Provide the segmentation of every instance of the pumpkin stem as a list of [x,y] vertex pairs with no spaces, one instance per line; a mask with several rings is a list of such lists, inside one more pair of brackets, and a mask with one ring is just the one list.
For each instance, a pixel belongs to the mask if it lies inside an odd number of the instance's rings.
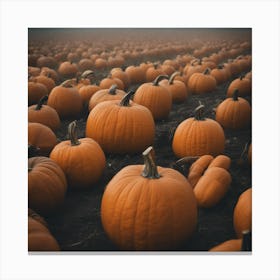
[[159,75],[153,82],[153,86],[158,86],[160,81],[164,79],[168,79],[168,76],[166,75]]
[[223,64],[219,64],[217,67],[217,69],[223,69],[224,67],[224,65]]
[[118,85],[114,84],[109,88],[109,94],[114,95],[116,94],[117,86]]
[[65,87],[67,88],[69,88],[73,87],[73,80],[71,79],[67,79],[69,80],[66,80],[59,85]]
[[48,95],[46,95],[42,97],[39,101],[36,107],[35,108],[36,111],[40,110],[45,102],[48,100]]
[[179,75],[180,75],[180,72],[174,72],[170,77],[168,81],[169,85],[172,85],[174,81],[174,78]]
[[243,74],[238,78],[241,80],[246,76]]
[[[37,156],[40,149],[40,148],[37,147],[33,145],[28,144],[28,158],[34,157]],[[30,171],[29,168],[28,171]]]
[[80,141],[78,140],[76,126],[77,128],[77,121],[75,120],[76,121],[71,122],[68,127],[68,136],[71,142],[71,146],[75,146],[80,145]]
[[122,99],[120,103],[120,106],[127,106],[125,107],[129,106],[129,103],[131,96],[136,92],[132,90],[128,92]]
[[184,157],[176,161],[175,164],[180,166],[181,165],[187,164],[191,164],[196,161],[199,157],[200,156],[186,156],[188,157]]
[[149,179],[157,179],[161,177],[159,173],[158,172],[157,167],[154,160],[154,150],[152,146],[150,146],[142,153],[144,160],[144,168],[142,172],[142,176]]
[[251,251],[252,249],[252,235],[251,231],[247,230],[248,231],[243,231],[242,234],[242,242],[241,251]]
[[203,74],[205,75],[210,74],[211,71],[209,67],[208,67],[204,70]]
[[235,101],[238,101],[238,96],[239,90],[237,89],[235,89],[233,93],[232,99]]
[[80,78],[86,79],[87,78],[90,76],[94,76],[94,72],[91,70],[87,70],[85,71],[81,74]]
[[204,119],[203,114],[205,106],[200,102],[200,105],[196,108],[194,112],[195,114],[195,116],[194,116],[196,120],[204,120],[205,118]]

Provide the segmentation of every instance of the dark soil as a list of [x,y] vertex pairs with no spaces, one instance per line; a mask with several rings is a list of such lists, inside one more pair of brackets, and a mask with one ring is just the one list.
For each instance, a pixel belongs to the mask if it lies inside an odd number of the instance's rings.
[[[112,244],[103,231],[100,216],[100,208],[102,195],[106,185],[115,174],[125,166],[135,164],[142,164],[143,162],[141,154],[124,156],[107,154],[106,156],[107,164],[102,178],[93,188],[85,191],[74,191],[69,189],[66,195],[64,204],[53,216],[46,217],[50,230],[57,240],[63,251],[117,251],[118,249]],[[224,154],[230,157],[232,160],[230,171],[232,178],[232,182],[229,191],[219,204],[210,209],[199,209],[199,215],[197,228],[191,239],[181,246],[177,251],[207,251],[212,247],[226,240],[236,238],[233,226],[233,210],[239,196],[243,191],[251,186],[251,167],[246,161],[240,162],[240,156],[246,143],[251,141],[251,128],[247,128],[249,129],[236,131],[225,130],[226,140],[226,146]],[[177,159],[174,156],[171,146],[173,135],[176,127],[185,119],[193,116],[193,111],[199,104],[199,99],[206,107],[205,116],[214,119],[215,117],[214,109],[219,103],[225,99],[226,91],[229,82],[219,86],[215,92],[210,93],[198,96],[190,96],[184,104],[174,104],[168,119],[156,123],[156,138],[154,146],[156,154],[156,164],[163,167],[171,167]],[[85,127],[87,115],[85,115],[77,122],[78,128],[78,137],[85,137]],[[57,133],[57,137],[61,140],[67,139],[67,127],[70,121],[63,121],[60,129]],[[251,103],[250,97],[246,99]]]

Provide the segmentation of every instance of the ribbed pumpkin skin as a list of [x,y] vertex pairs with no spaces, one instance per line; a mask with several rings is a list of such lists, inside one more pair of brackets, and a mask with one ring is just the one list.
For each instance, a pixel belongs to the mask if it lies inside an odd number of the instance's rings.
[[152,83],[144,83],[139,87],[135,93],[133,100],[135,102],[148,108],[151,112],[155,120],[158,120],[167,118],[171,109],[172,105],[172,94],[164,87],[159,85],[154,87]]
[[99,143],[103,150],[107,153],[113,153],[120,154],[141,152],[149,146],[153,144],[155,136],[155,124],[151,112],[145,107],[130,101],[130,106],[120,106],[120,101],[104,101],[95,106],[91,111],[88,117],[86,125],[86,137],[90,137]]
[[238,199],[237,203],[234,209],[233,220],[234,227],[237,237],[240,238],[242,237],[242,231],[249,230],[251,230],[252,226],[252,188],[249,188],[240,195]]
[[71,146],[70,140],[64,141],[55,146],[50,155],[50,158],[56,162],[60,166],[64,172],[66,176],[69,187],[78,189],[82,189],[92,187],[100,178],[102,174],[105,167],[105,161],[106,161],[104,153],[101,148],[97,142],[90,138],[83,138],[79,140],[80,144],[76,146]]
[[33,157],[28,159],[28,168],[32,168],[28,173],[28,206],[33,209],[40,214],[47,214],[53,212],[56,208],[62,204],[67,187],[67,184],[65,176],[61,168],[54,161],[47,157]]
[[37,104],[40,99],[44,96],[48,94],[48,90],[46,86],[45,85],[38,82],[29,81],[28,84],[28,105],[31,106],[29,105]]
[[215,121],[207,118],[203,120],[197,120],[194,118],[188,118],[179,125],[176,130],[174,136],[172,146],[174,152],[177,157],[180,158],[187,156],[196,156],[209,155],[216,156],[223,153],[225,146],[225,137],[224,132],[221,126]]
[[242,239],[230,239],[232,240],[228,240],[210,249],[209,251],[216,252],[226,252],[241,251],[242,243]]
[[235,90],[236,89],[238,89],[238,95],[242,97],[243,96],[250,96],[251,94],[252,87],[251,80],[241,77],[242,78],[238,78],[232,81],[227,90],[227,97],[232,97]]
[[28,217],[28,251],[57,251],[61,250],[57,242],[50,232],[47,228],[47,227],[38,221],[30,217]]
[[188,89],[194,94],[201,94],[210,92],[214,90],[215,90],[216,86],[217,86],[216,79],[212,76],[207,74],[199,73],[195,73],[189,78],[188,83]]
[[250,125],[251,121],[251,107],[248,101],[243,98],[239,97],[237,101],[235,101],[231,98],[228,98],[218,105],[217,109],[216,110],[216,121],[220,123],[224,128],[233,129],[241,129],[246,128]]
[[143,165],[126,166],[118,173],[113,178],[106,187],[102,200],[101,207],[101,218],[104,229],[108,236],[117,246],[123,250],[166,250],[175,249],[182,242],[189,238],[195,229],[197,222],[197,207],[195,198],[191,187],[183,175],[173,169],[158,167],[159,174],[163,176],[158,179],[148,179],[141,176]]
[[188,91],[186,86],[184,83],[184,82],[177,80],[178,81],[174,80],[175,81],[171,84],[169,84],[167,80],[164,80],[159,83],[159,84],[167,88],[170,92],[172,96],[172,102],[175,103],[182,103],[187,99],[188,95]]
[[89,102],[91,98],[96,92],[100,90],[100,87],[96,85],[84,85],[79,88],[79,93],[83,100],[83,102],[84,106],[88,106]]
[[51,106],[52,107],[58,112],[60,118],[63,119],[73,119],[79,117],[81,112],[82,112],[83,106],[83,100],[79,93],[77,89],[73,87],[56,86],[50,93],[47,105]]

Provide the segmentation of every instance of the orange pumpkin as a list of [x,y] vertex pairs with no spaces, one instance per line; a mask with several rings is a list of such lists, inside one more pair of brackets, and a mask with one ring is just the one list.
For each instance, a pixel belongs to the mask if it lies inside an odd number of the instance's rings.
[[155,120],[158,120],[167,118],[170,112],[172,105],[172,96],[167,88],[160,85],[159,82],[163,79],[168,79],[168,76],[161,75],[156,78],[153,83],[145,83],[140,86],[136,91],[134,96],[133,101],[148,108],[151,112]]
[[234,209],[233,218],[233,223],[236,234],[239,239],[242,235],[242,231],[247,230],[251,230],[252,228],[252,188],[248,188],[247,190],[242,193],[239,197]]
[[155,134],[155,124],[151,112],[145,107],[134,102],[129,102],[129,99],[133,92],[126,94],[120,102],[119,100],[105,101],[100,103],[91,110],[86,123],[86,136],[91,138],[97,141],[105,152],[110,153],[124,154],[129,153],[136,153],[141,151],[146,148],[154,142]]
[[225,146],[225,137],[224,132],[222,128],[219,123],[211,119],[203,117],[202,112],[204,108],[204,105],[201,105],[196,108],[195,112],[195,116],[187,119],[179,124],[175,131],[172,144],[173,151],[177,157],[181,158],[188,156],[199,156],[207,154],[214,156],[216,156],[223,153]]
[[60,64],[58,70],[58,74],[64,78],[69,79],[75,77],[78,71],[78,67],[76,63],[68,62],[70,61],[65,61]]
[[131,165],[124,168],[116,174],[106,187],[102,198],[101,207],[101,219],[104,230],[111,240],[122,250],[170,250],[178,248],[182,242],[186,241],[193,233],[196,227],[197,221],[197,207],[195,198],[191,187],[185,177],[173,169],[156,166],[152,155],[152,146],[143,151],[144,165]]
[[128,77],[127,73],[120,68],[113,68],[110,72],[112,76],[112,78],[116,78],[120,79],[123,83],[124,85],[124,89],[127,90],[130,84],[129,75]]
[[54,212],[63,203],[65,194],[67,189],[67,182],[64,173],[57,163],[47,157],[37,157],[28,158],[28,207],[32,208],[37,212],[41,214],[46,215]]
[[41,75],[41,74],[33,78],[31,78],[31,80],[45,85],[46,86],[48,90],[48,95],[50,91],[55,87],[55,83],[53,79],[44,75]]
[[48,100],[48,96],[43,96],[40,100],[37,105],[33,105],[28,107],[28,122],[32,123],[30,122],[40,123],[50,128],[55,132],[60,126],[60,121],[59,116],[55,109],[47,105],[42,104]]
[[122,81],[118,78],[113,78],[110,74],[108,77],[101,80],[99,85],[101,89],[107,89],[111,87],[111,86],[116,84],[118,89],[123,90],[124,90],[124,86],[125,87]]
[[188,81],[188,88],[192,94],[201,94],[211,92],[215,90],[217,85],[216,79],[211,75],[210,74],[210,70],[209,68],[205,68],[207,69],[202,73],[195,73],[191,75]]
[[211,75],[216,79],[217,85],[219,85],[225,83],[230,77],[230,72],[223,66],[225,65],[218,65],[218,67],[211,70]]
[[73,85],[71,80],[65,80],[61,85],[57,86],[50,92],[47,105],[48,105],[56,110],[59,115],[60,119],[69,119],[78,118],[80,115],[82,111],[83,107],[83,100],[78,91]]
[[252,85],[251,84],[251,80],[248,79],[243,76],[240,76],[240,77],[232,81],[229,86],[227,90],[227,97],[232,97],[236,89],[238,89],[238,92],[239,96],[243,97],[246,96],[250,96],[251,94],[251,89]]
[[35,81],[29,81],[28,84],[28,106],[38,103],[40,99],[49,93],[47,88],[45,85]]
[[30,145],[39,148],[38,155],[44,156],[48,156],[51,151],[56,144],[57,144],[57,140],[56,136],[52,130],[47,126],[40,123],[34,123],[36,122],[32,123],[28,123],[28,145]]
[[147,82],[151,82],[155,80],[158,76],[166,74],[164,72],[159,65],[155,63],[155,64],[147,69],[145,75],[145,81]]
[[239,91],[240,90],[236,89],[233,94],[233,97],[230,97],[221,102],[216,109],[216,121],[221,124],[224,128],[233,129],[241,129],[249,127],[251,123],[251,107],[249,103],[246,99],[237,96]]
[[79,189],[83,189],[91,187],[99,180],[102,174],[105,167],[105,163],[106,159],[103,151],[97,142],[90,138],[84,138],[78,139],[76,129],[76,121],[69,123],[68,132],[70,140],[66,140],[61,142],[55,146],[50,155],[50,158],[54,161],[61,167],[64,172],[66,176],[69,187]]

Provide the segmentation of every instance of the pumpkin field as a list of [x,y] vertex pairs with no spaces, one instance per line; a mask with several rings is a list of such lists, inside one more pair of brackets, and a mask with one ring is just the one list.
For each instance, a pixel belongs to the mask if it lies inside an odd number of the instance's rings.
[[252,209],[252,60],[251,29],[219,28],[145,28],[85,29],[33,28],[28,31],[28,251],[96,252],[151,251],[220,252],[251,251]]

